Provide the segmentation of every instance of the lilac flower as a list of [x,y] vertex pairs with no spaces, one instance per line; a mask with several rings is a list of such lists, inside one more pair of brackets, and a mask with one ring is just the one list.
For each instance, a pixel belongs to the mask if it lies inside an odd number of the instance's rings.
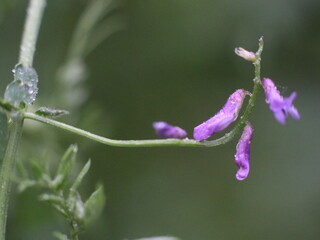
[[236,150],[237,150],[235,156],[235,163],[239,168],[236,174],[236,178],[240,181],[245,179],[248,175],[250,170],[250,145],[254,129],[250,123],[247,123],[246,127],[244,129],[241,137],[237,145]]
[[250,95],[250,93],[242,89],[238,89],[232,94],[231,94],[223,108],[215,115],[213,117],[194,128],[194,132],[193,136],[197,141],[201,141],[211,137],[214,133],[222,131],[226,128],[233,122],[237,119],[240,110],[244,99],[246,95]]
[[179,138],[181,139],[186,138],[187,134],[185,130],[177,126],[173,126],[165,122],[161,121],[157,122],[155,122],[153,123],[153,127],[155,130],[157,135],[164,138]]
[[297,120],[301,118],[298,111],[293,104],[293,102],[297,96],[296,92],[294,92],[287,98],[283,98],[285,97],[281,96],[274,83],[271,79],[267,78],[263,78],[262,85],[264,89],[266,96],[266,101],[270,106],[270,110],[274,112],[274,116],[279,123],[284,124],[289,113],[293,118]]

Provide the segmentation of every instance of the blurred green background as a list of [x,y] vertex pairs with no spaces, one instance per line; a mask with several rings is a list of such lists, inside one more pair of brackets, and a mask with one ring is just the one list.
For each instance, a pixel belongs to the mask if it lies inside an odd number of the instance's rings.
[[[26,162],[32,158],[50,157],[53,166],[70,144],[77,143],[80,148],[78,158],[79,169],[89,157],[93,164],[82,190],[83,196],[88,196],[97,182],[104,183],[107,199],[107,203],[102,217],[80,239],[103,239],[118,240],[161,235],[173,235],[185,240],[223,240],[244,239],[249,240],[320,239],[320,167],[319,138],[320,96],[319,92],[320,36],[320,2],[316,0],[245,0],[123,0],[108,16],[124,23],[124,27],[102,43],[85,58],[87,76],[73,92],[71,87],[66,91],[57,80],[57,71],[64,62],[73,32],[79,18],[89,1],[71,0],[49,0],[40,33],[34,65],[39,75],[39,93],[36,105],[70,109],[64,95],[75,98],[71,115],[60,120],[109,137],[117,139],[141,139],[156,138],[151,125],[153,121],[164,120],[187,129],[190,138],[194,127],[210,117],[225,103],[227,97],[237,88],[252,89],[253,67],[233,53],[234,48],[239,46],[255,51],[259,37],[263,35],[265,40],[265,49],[263,54],[262,75],[272,78],[287,97],[293,90],[299,93],[295,104],[302,116],[300,122],[289,119],[286,125],[282,126],[274,120],[261,94],[254,110],[251,121],[255,128],[251,151],[251,173],[244,182],[235,181],[236,166],[233,159],[237,139],[228,144],[215,148],[147,148],[133,149],[107,147],[48,126],[26,121],[24,134],[19,158]],[[53,239],[51,232],[55,230],[65,231],[65,221],[45,204],[37,201],[37,189],[20,194],[13,193],[8,222],[8,239],[24,240]],[[0,82],[2,95],[6,85],[12,80],[11,70],[17,62],[21,35],[28,1],[0,0]]]

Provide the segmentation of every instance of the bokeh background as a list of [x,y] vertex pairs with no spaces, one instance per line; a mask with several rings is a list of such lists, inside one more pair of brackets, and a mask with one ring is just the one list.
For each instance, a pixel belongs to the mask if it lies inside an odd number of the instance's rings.
[[[112,18],[111,25],[121,23],[122,28],[100,44],[83,59],[82,74],[83,80],[74,85],[59,81],[59,71],[65,62],[73,33],[81,15],[90,1],[70,0],[49,0],[40,33],[34,65],[40,77],[38,98],[34,107],[45,106],[70,109],[72,114],[60,120],[109,137],[117,139],[147,139],[156,137],[151,125],[154,120],[164,120],[187,129],[190,138],[194,127],[217,112],[232,92],[238,88],[252,89],[253,66],[233,53],[234,48],[240,46],[255,51],[259,37],[263,35],[265,40],[265,49],[263,53],[262,75],[276,81],[285,96],[296,90],[299,95],[295,103],[302,116],[300,122],[289,119],[286,125],[282,126],[274,120],[261,94],[254,110],[251,120],[255,128],[251,151],[251,173],[244,182],[235,181],[236,166],[233,159],[237,139],[226,145],[214,148],[117,148],[105,146],[80,137],[27,120],[20,150],[19,158],[26,162],[33,158],[49,158],[53,166],[70,144],[77,143],[79,147],[78,168],[82,166],[88,158],[92,158],[92,167],[81,191],[85,198],[94,188],[96,183],[102,183],[105,187],[107,202],[102,217],[79,239],[112,240],[132,239],[149,236],[172,235],[185,240],[220,240],[243,239],[249,240],[320,239],[320,167],[319,138],[320,96],[319,92],[320,52],[320,2],[316,0],[245,0],[122,0],[106,17]],[[11,203],[8,224],[8,239],[24,240],[53,239],[51,232],[55,230],[66,231],[64,220],[48,206],[37,199],[38,190],[31,190],[18,195],[14,189]],[[21,35],[28,1],[14,0],[0,0],[0,82],[2,95],[6,85],[12,80],[11,70],[17,62]]]

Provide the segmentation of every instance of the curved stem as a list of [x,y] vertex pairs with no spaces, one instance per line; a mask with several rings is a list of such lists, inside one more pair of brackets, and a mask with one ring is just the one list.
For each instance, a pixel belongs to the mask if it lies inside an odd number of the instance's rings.
[[121,147],[145,147],[166,146],[205,146],[205,142],[201,143],[194,140],[186,139],[166,139],[144,140],[116,140],[100,136],[78,128],[72,126],[61,122],[44,117],[31,113],[27,112],[24,114],[24,118],[29,119],[35,120],[39,122],[45,123],[49,125],[57,127],[73,133],[90,139],[101,143],[107,145]]
[[57,127],[62,129],[73,133],[90,139],[94,141],[99,142],[106,145],[120,147],[145,147],[170,146],[193,147],[211,147],[221,145],[226,143],[230,141],[234,136],[234,130],[226,134],[222,137],[212,141],[199,142],[195,140],[191,139],[163,139],[141,140],[116,140],[100,136],[81,129],[75,127],[61,122],[37,115],[29,112],[24,112],[24,118],[33,120]]

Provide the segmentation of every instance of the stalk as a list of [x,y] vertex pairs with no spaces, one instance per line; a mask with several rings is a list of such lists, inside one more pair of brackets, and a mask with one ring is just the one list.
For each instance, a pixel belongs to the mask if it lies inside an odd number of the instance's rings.
[[[23,123],[23,113],[19,111],[13,111],[8,116],[10,120],[9,133],[9,138],[7,147],[0,173],[0,240],[5,240],[6,223],[9,201],[11,185],[11,180],[15,167],[16,159],[16,155],[21,138]],[[19,63],[27,67],[31,67],[32,66],[36,43],[46,1],[47,0],[30,0],[26,18],[20,50]]]

